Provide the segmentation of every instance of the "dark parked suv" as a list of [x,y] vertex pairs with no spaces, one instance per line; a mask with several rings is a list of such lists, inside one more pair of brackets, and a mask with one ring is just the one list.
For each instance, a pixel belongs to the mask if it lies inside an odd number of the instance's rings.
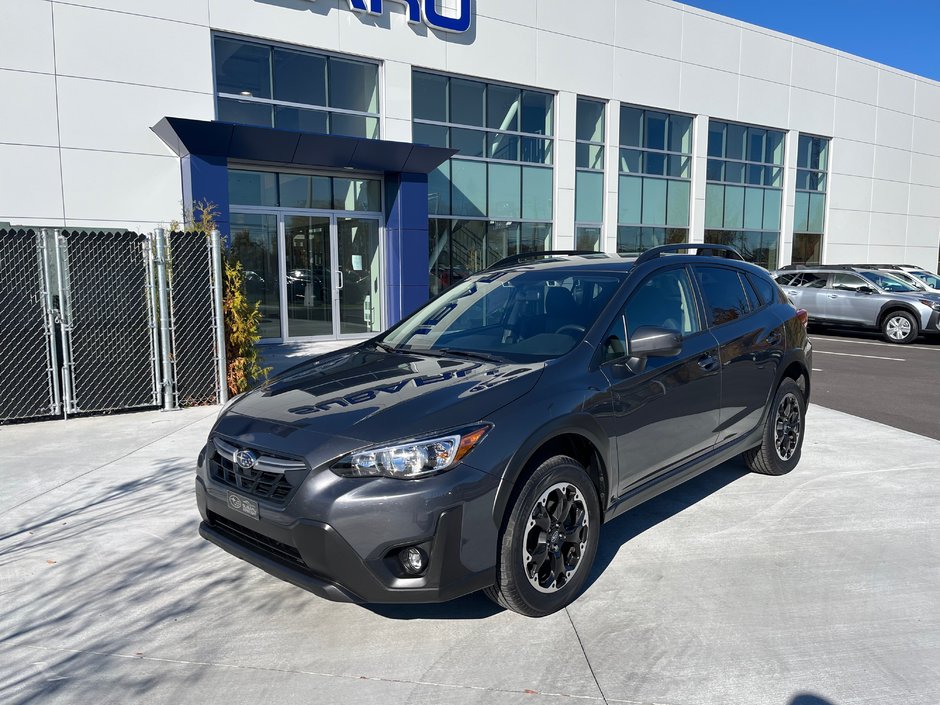
[[311,359],[225,406],[199,458],[196,491],[203,537],[274,575],[329,599],[360,602],[439,602],[482,589],[501,605],[530,616],[547,615],[571,602],[586,583],[597,548],[601,524],[680,483],[741,453],[753,471],[773,475],[786,473],[800,461],[812,364],[804,312],[796,310],[765,270],[743,262],[733,249],[719,245],[666,245],[632,259],[600,254],[546,253],[510,258],[455,285],[385,334],[351,348]]

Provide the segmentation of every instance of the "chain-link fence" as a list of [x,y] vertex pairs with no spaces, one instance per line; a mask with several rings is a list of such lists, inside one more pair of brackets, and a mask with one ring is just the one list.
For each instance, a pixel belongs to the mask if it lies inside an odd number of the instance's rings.
[[46,255],[46,239],[33,231],[12,231],[0,230],[0,420],[47,416],[60,413],[53,376],[56,368],[52,357],[56,350],[47,309],[50,291],[47,285],[49,260]]
[[168,234],[168,268],[175,396],[177,405],[183,407],[216,403],[219,398],[219,388],[217,355],[207,355],[205,351],[214,351],[216,347],[216,325],[214,309],[214,281],[210,238],[200,233],[173,232]]
[[211,236],[176,233],[168,236],[161,230],[151,235],[121,232],[0,231],[0,423],[23,419],[163,406],[167,409],[225,401],[226,396],[221,304],[221,256],[218,232]]
[[160,390],[155,386],[154,369],[157,358],[151,333],[152,317],[148,296],[147,236],[126,232],[63,232],[59,237],[60,248],[66,255],[61,258],[68,283],[62,314],[67,326],[69,343],[65,358],[71,368],[72,386],[68,410],[71,414],[158,406]]

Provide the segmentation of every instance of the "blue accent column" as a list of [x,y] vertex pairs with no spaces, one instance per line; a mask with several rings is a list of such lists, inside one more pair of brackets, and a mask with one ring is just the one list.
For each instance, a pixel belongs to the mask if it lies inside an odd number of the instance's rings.
[[[216,205],[218,212],[218,226],[223,237],[228,241],[230,237],[230,208],[228,188],[228,170],[226,157],[190,155],[181,158],[184,208],[188,211],[193,210],[196,202],[207,201]],[[200,213],[194,211],[193,215],[197,221],[200,217]]]
[[426,174],[386,172],[385,177],[386,207],[387,212],[385,249],[386,255],[386,275],[387,325],[393,325],[429,300],[428,200],[428,178]]

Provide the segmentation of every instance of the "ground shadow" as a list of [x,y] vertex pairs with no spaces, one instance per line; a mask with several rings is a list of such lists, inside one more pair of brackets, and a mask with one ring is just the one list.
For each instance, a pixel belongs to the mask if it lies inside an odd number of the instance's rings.
[[795,696],[789,701],[787,705],[834,705],[832,701],[816,695],[808,693],[800,693]]
[[[605,525],[601,532],[599,545],[593,568],[585,586],[590,587],[608,567],[622,547],[634,538],[660,523],[682,512],[713,493],[718,491],[749,473],[741,459],[734,459],[698,476],[667,492],[644,503]],[[431,619],[441,620],[456,619],[463,620],[484,619],[504,610],[484,596],[481,591],[443,604],[391,605],[363,605],[364,608],[386,618],[400,620]],[[797,705],[812,705],[807,701]]]

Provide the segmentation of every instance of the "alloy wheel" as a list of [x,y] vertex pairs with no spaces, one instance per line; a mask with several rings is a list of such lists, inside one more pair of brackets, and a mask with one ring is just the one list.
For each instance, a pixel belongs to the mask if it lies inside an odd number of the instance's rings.
[[887,321],[886,328],[886,335],[893,340],[899,341],[904,340],[911,335],[912,327],[910,321],[906,318],[901,316],[894,316]]
[[554,484],[542,493],[531,511],[525,533],[523,556],[523,564],[530,583],[536,590],[545,593],[553,593],[565,587],[582,564],[582,558],[588,539],[590,527],[586,502],[579,489],[571,483],[564,482]]
[[802,428],[801,411],[799,403],[794,393],[787,393],[780,401],[777,407],[775,421],[775,438],[774,447],[779,458],[784,461],[788,461],[794,454],[798,446]]

